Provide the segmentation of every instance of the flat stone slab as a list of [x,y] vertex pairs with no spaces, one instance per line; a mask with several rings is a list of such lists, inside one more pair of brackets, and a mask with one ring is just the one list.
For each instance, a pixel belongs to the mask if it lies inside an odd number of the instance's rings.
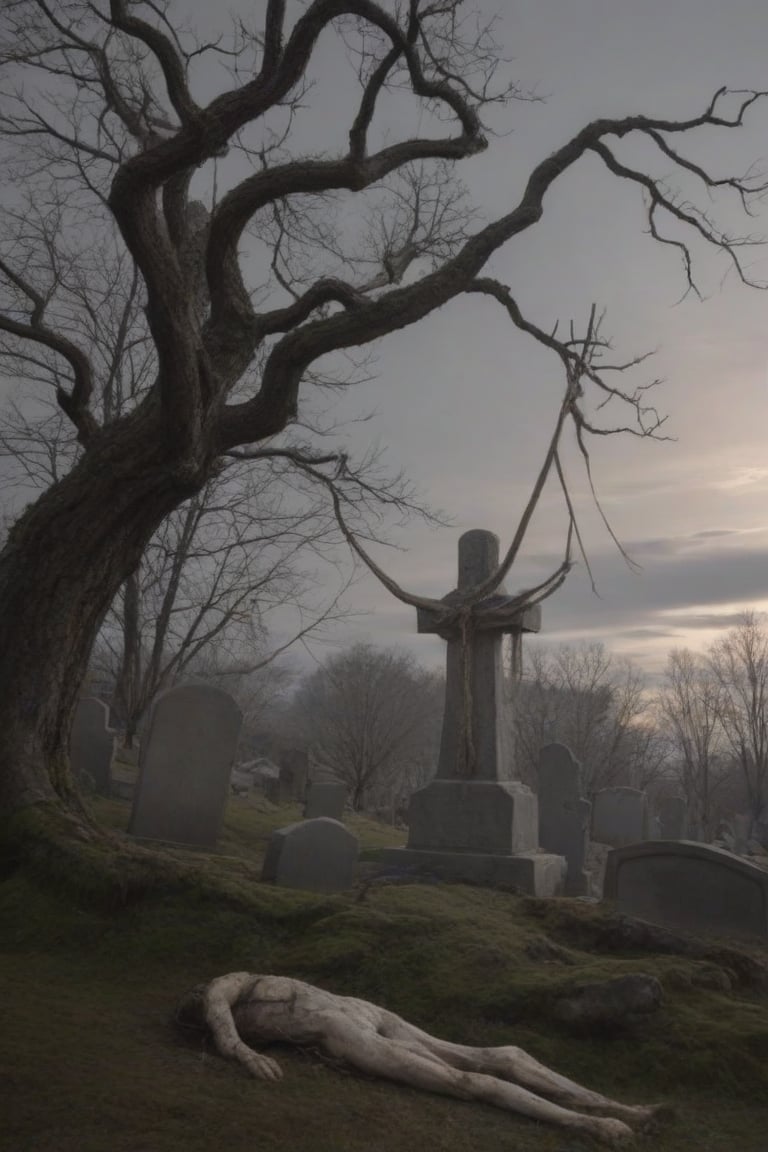
[[534,851],[538,846],[538,805],[536,796],[528,787],[516,781],[450,780],[436,779],[412,795],[409,808],[409,849],[432,851],[469,852],[503,856]]
[[566,870],[566,863],[563,857],[541,852],[526,852],[514,855],[426,850],[421,851],[408,848],[388,848],[381,851],[380,860],[388,866],[413,873],[428,873],[441,879],[492,887],[496,886],[515,887],[525,894],[538,897],[550,897],[562,893]]
[[263,865],[262,880],[273,882],[280,886],[318,892],[335,892],[347,890],[354,882],[359,851],[359,841],[340,821],[325,816],[292,824],[272,833]]
[[667,927],[708,935],[749,937],[768,936],[768,872],[727,851],[691,841],[654,841],[618,848],[608,853],[603,897],[616,903],[617,911]]

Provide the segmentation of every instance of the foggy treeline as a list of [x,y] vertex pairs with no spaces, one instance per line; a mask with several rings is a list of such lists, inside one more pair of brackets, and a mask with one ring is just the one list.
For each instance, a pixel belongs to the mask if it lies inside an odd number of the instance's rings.
[[[715,836],[719,822],[742,810],[757,819],[768,803],[768,621],[753,612],[746,612],[738,624],[700,654],[681,647],[670,650],[662,676],[654,684],[633,661],[610,654],[601,643],[529,647],[520,680],[508,683],[508,737],[515,775],[535,788],[539,748],[555,740],[567,744],[582,766],[584,795],[589,796],[604,787],[622,785],[686,797],[690,828],[703,837]],[[355,809],[402,811],[410,793],[433,775],[437,761],[443,702],[444,677],[421,668],[413,658],[395,650],[359,645],[336,655],[301,680],[292,698],[282,708],[282,731],[347,783]]]
[[[507,742],[515,776],[535,788],[540,747],[555,741],[566,743],[581,764],[585,797],[605,787],[621,785],[686,797],[690,829],[703,837],[715,836],[719,822],[741,811],[758,818],[768,803],[768,620],[753,612],[746,612],[737,624],[700,654],[681,647],[669,651],[663,673],[654,683],[634,661],[612,654],[600,643],[549,645],[528,643],[518,681],[507,676]],[[303,748],[316,768],[345,782],[353,808],[393,820],[403,817],[410,795],[433,776],[438,758],[444,694],[443,672],[426,669],[408,652],[361,643],[333,653],[311,670],[293,674],[278,664],[259,669],[245,667],[215,649],[191,664],[187,673],[221,685],[237,698],[245,714],[241,756],[267,755],[278,761],[281,749]],[[92,664],[92,687],[117,704],[119,717],[119,685],[97,658]]]

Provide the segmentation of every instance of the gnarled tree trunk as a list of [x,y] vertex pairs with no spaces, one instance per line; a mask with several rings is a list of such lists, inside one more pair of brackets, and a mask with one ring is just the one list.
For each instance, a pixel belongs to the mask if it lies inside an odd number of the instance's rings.
[[112,599],[139,562],[144,547],[165,516],[204,483],[211,471],[213,457],[179,467],[168,448],[158,416],[146,407],[99,434],[75,469],[30,506],[14,527],[0,561],[0,681],[4,686],[0,702],[0,810],[7,815],[29,805],[49,802],[78,814],[81,809],[69,773],[66,743],[77,698],[95,637]]

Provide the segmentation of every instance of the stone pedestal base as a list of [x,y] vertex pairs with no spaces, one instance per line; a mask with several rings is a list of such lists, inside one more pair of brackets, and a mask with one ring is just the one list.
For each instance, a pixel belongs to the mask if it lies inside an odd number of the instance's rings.
[[386,866],[413,872],[416,879],[419,873],[428,873],[442,879],[488,886],[517,887],[523,894],[539,897],[549,897],[561,894],[565,878],[566,864],[564,857],[533,851],[510,855],[470,852],[454,852],[429,849],[421,850],[408,848],[386,848],[380,852],[381,862]]
[[526,786],[517,781],[446,780],[435,779],[412,796],[409,808],[409,849],[444,852],[475,853],[505,856],[534,851],[538,848],[538,804],[536,795]]

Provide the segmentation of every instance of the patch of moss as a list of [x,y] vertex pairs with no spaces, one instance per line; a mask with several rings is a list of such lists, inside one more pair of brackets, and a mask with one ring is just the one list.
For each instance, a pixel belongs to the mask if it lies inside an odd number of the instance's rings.
[[[100,1152],[107,1144],[117,1152],[250,1151],[254,1143],[281,1152],[402,1152],[420,1144],[455,1152],[492,1148],[497,1152],[587,1152],[593,1144],[488,1108],[448,1101],[358,1077],[311,1057],[279,1052],[288,1075],[280,1085],[260,1085],[212,1055],[200,1034],[182,1032],[173,1023],[174,1006],[192,985],[229,970],[275,971],[303,978],[342,993],[372,999],[446,1038],[479,1044],[518,1044],[568,1076],[627,1101],[667,1099],[679,1105],[679,1118],[638,1146],[656,1151],[765,1152],[768,1107],[768,998],[740,975],[758,955],[738,947],[696,956],[604,946],[613,939],[610,919],[601,909],[576,901],[532,901],[504,892],[447,884],[376,885],[330,898],[261,885],[252,857],[288,812],[239,808],[226,816],[226,856],[191,852],[150,853],[66,846],[25,857],[0,885],[0,974],[7,989],[0,1041],[0,1072],[12,1087],[5,1136],[14,1152]],[[551,1006],[577,984],[646,971],[661,980],[665,995],[661,1010],[614,1035],[596,1033],[575,1037],[553,1018]],[[129,900],[104,897],[127,872]],[[51,865],[72,859],[72,873],[53,876]],[[114,827],[125,807],[109,808]]]

